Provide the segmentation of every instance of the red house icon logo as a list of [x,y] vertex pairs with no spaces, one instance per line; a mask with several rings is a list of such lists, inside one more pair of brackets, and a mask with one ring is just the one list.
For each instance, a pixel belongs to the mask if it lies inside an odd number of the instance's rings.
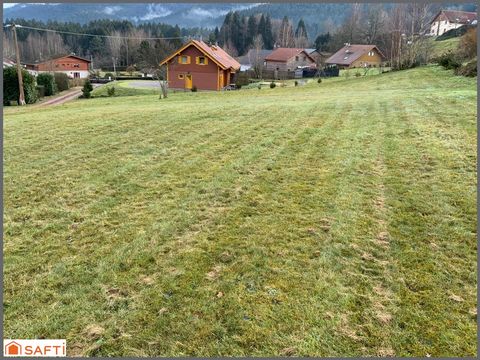
[[14,341],[11,341],[5,345],[5,355],[12,355],[10,356],[20,355],[21,353],[21,345]]

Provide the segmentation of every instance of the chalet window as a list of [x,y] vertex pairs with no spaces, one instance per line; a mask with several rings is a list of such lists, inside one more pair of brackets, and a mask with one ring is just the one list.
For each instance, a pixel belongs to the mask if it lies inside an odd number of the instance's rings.
[[180,56],[178,61],[179,61],[180,64],[190,64],[190,56],[188,56],[182,55],[184,56]]
[[80,73],[76,72],[74,72],[73,76],[74,74],[74,78],[80,78]]
[[295,58],[295,61],[299,61],[299,57],[297,55]]
[[197,57],[196,58],[196,64],[201,65],[207,65],[208,63],[208,61],[206,57],[204,56],[199,56]]
[[303,61],[307,61],[305,60],[307,59],[305,55],[303,58]]
[[79,68],[81,66],[78,64],[74,64],[73,67]]
[[178,79],[182,80],[183,78],[184,80],[184,74],[178,74]]

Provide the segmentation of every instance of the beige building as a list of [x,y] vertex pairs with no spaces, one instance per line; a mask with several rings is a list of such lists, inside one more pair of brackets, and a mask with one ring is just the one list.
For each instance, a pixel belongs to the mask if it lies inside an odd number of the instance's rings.
[[354,68],[377,67],[381,66],[385,59],[385,57],[379,49],[374,45],[355,45],[347,44],[325,61],[326,65],[335,65],[341,68]]
[[434,36],[438,36],[450,30],[455,29],[463,25],[473,25],[477,23],[477,14],[474,12],[470,12],[451,10],[442,10],[432,19],[430,26],[430,31],[429,35]]
[[299,68],[316,67],[315,59],[306,52],[305,49],[295,48],[277,48],[265,57],[265,66],[267,70],[288,71],[293,71]]

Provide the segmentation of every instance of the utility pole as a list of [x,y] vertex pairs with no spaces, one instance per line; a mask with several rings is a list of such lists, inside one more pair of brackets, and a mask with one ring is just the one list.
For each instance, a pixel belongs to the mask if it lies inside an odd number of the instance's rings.
[[22,68],[21,70],[20,57],[18,43],[17,39],[16,26],[15,24],[12,24],[12,26],[14,38],[16,57],[17,73],[19,88],[19,105],[23,106],[24,105],[26,104],[25,99],[23,85]]
[[115,57],[112,57],[113,62],[114,76],[115,81],[116,79],[116,61]]

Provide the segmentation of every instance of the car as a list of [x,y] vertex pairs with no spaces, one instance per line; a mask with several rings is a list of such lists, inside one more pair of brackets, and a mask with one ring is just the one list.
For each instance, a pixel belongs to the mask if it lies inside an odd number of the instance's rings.
[[222,88],[223,91],[237,90],[236,84],[230,84]]

